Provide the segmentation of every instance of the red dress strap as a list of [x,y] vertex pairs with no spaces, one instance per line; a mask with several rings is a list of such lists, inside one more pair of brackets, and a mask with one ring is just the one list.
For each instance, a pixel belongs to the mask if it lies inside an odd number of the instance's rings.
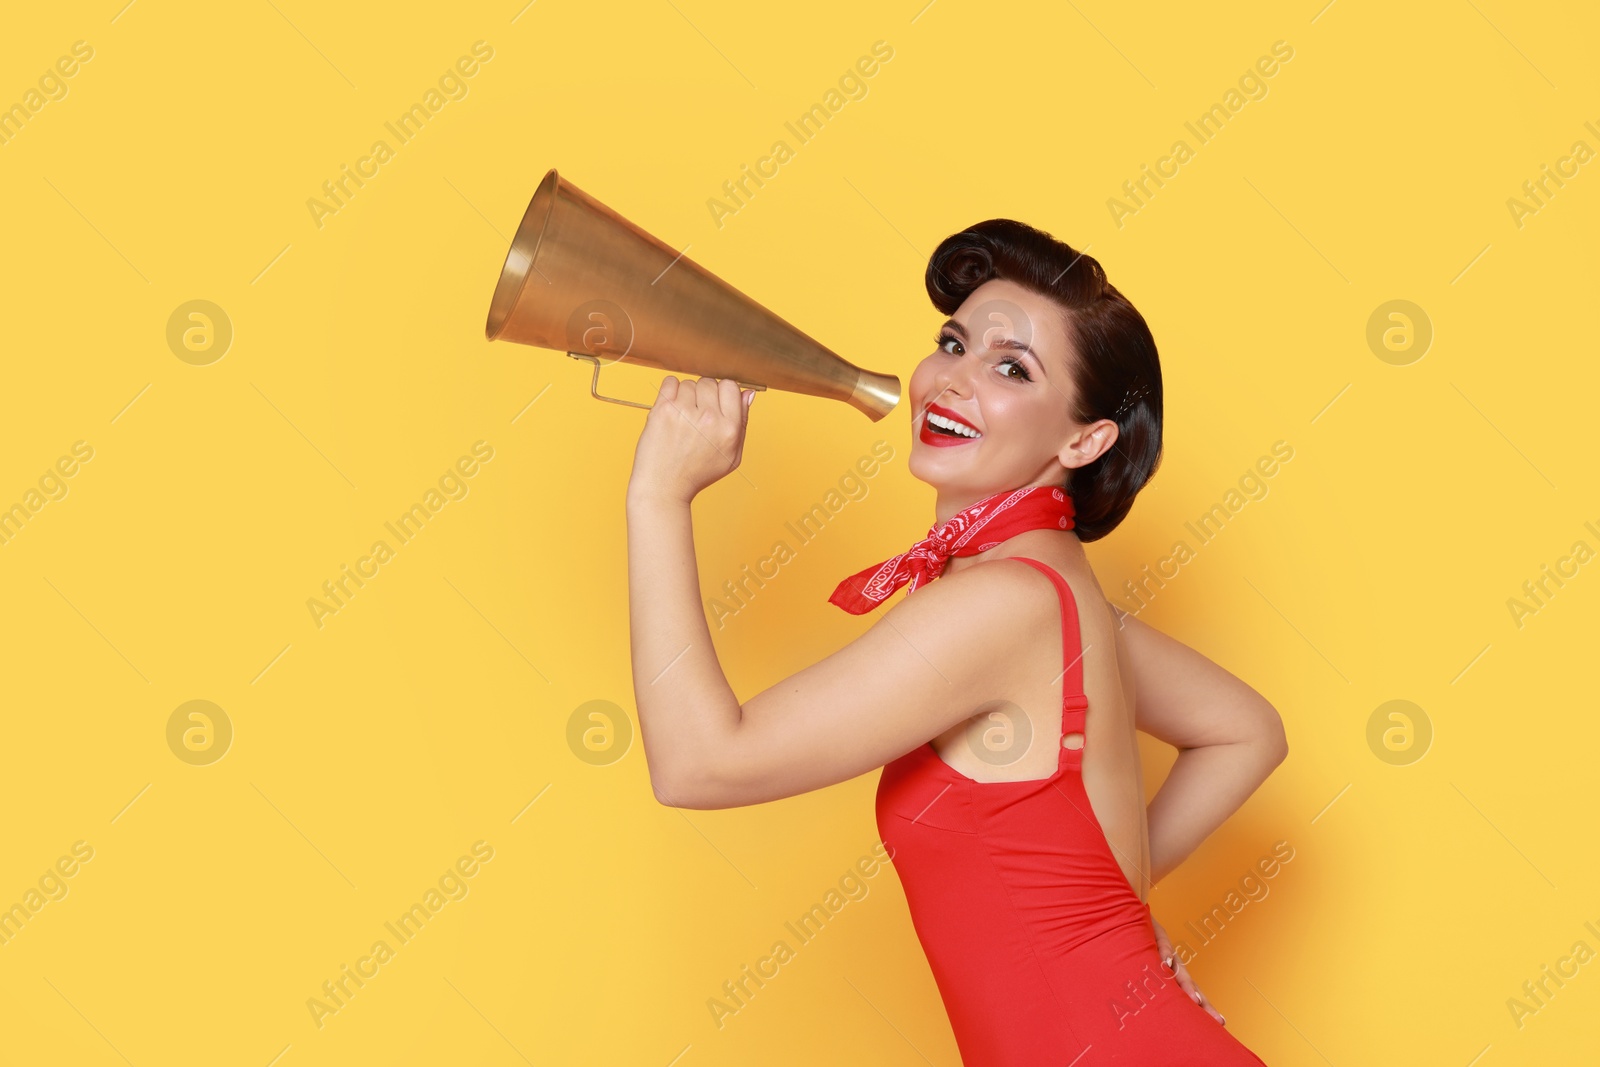
[[[1083,750],[1087,737],[1085,728],[1088,699],[1084,691],[1081,637],[1076,601],[1068,583],[1054,568],[1034,558],[1016,556],[1007,558],[1030,564],[1047,575],[1056,587],[1060,604],[1064,671],[1062,678],[1062,736],[1058,740],[1059,764],[1081,772]],[[1081,739],[1078,749],[1066,747],[1065,738],[1075,732]]]

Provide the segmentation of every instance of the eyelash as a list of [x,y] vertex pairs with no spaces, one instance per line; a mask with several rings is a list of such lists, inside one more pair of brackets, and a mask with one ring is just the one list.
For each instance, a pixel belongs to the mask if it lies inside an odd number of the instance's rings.
[[[1015,357],[1006,356],[1001,359],[1001,365],[1014,366],[1020,374],[1022,382],[1033,381],[1024,363]],[[953,341],[960,345],[960,338],[947,331],[940,333],[936,339],[936,346],[942,350],[946,342]]]

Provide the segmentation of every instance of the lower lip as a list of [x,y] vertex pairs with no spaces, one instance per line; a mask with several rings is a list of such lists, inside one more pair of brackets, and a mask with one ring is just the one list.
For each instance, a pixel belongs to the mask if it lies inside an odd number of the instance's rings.
[[931,429],[925,415],[921,422],[919,440],[923,443],[937,447],[955,446],[975,443],[982,438],[971,438],[960,436],[940,433]]

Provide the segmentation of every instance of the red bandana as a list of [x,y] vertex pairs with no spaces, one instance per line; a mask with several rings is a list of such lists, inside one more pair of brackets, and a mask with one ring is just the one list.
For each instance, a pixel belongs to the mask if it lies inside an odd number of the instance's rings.
[[908,582],[908,594],[942,574],[948,557],[974,555],[993,548],[1017,534],[1038,528],[1073,529],[1073,503],[1060,487],[1040,486],[1001,492],[977,502],[929,530],[929,535],[905,552],[859,572],[842,581],[828,600],[849,613],[858,615],[870,611]]

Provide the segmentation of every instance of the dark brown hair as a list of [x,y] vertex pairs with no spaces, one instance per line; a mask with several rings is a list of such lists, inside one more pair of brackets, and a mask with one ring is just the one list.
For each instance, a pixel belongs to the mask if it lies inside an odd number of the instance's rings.
[[1086,467],[1070,470],[1064,487],[1074,502],[1076,535],[1086,543],[1107,535],[1120,523],[1159,464],[1162,446],[1163,393],[1157,346],[1143,317],[1107,279],[1099,262],[1034,227],[1009,219],[988,219],[944,239],[930,258],[924,283],[936,309],[951,315],[979,285],[997,278],[1011,281],[1055,302],[1063,311],[1073,350],[1069,357],[1076,393],[1075,421],[1086,424],[1103,418],[1115,421],[1120,432],[1112,448]]

